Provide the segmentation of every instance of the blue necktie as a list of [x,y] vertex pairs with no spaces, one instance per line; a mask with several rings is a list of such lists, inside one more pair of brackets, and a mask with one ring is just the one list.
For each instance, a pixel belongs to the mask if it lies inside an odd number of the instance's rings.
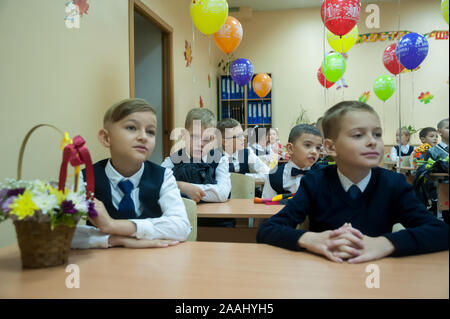
[[118,185],[121,190],[124,194],[124,196],[120,202],[119,205],[118,210],[122,217],[123,216],[131,216],[128,218],[132,218],[136,217],[136,215],[134,203],[131,197],[131,193],[134,187],[132,183],[128,180],[124,180],[120,182],[119,181]]
[[355,185],[353,185],[349,188],[348,192],[351,198],[354,200],[358,197],[361,192],[359,188],[359,187],[354,184]]
[[291,176],[293,177],[301,174],[304,175],[309,171],[305,170],[298,169],[294,167],[293,167],[291,171]]

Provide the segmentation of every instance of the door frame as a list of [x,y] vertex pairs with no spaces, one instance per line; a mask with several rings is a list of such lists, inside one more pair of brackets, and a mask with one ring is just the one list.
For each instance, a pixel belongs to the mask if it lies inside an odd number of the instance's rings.
[[129,0],[128,12],[129,20],[129,71],[130,93],[130,98],[135,98],[135,86],[134,31],[134,12],[135,10],[149,21],[157,26],[161,30],[162,36],[162,53],[163,59],[162,63],[163,67],[162,72],[163,76],[162,81],[162,115],[163,135],[162,139],[163,143],[163,156],[166,157],[170,155],[170,150],[173,144],[170,138],[170,134],[174,128],[174,97],[173,58],[173,28],[168,24],[149,8],[141,0]]

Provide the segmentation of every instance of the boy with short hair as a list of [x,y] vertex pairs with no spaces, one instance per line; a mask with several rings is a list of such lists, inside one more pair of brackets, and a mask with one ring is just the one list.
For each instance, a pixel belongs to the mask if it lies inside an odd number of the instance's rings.
[[185,122],[185,147],[167,157],[161,165],[164,167],[172,169],[178,185],[182,193],[187,195],[193,200],[197,202],[201,201],[208,202],[223,202],[227,201],[231,188],[228,161],[218,150],[214,149],[216,134],[216,120],[214,114],[209,109],[203,108],[194,108],[188,112]]
[[232,118],[222,119],[217,125],[217,128],[221,134],[221,141],[223,154],[228,159],[229,165],[229,172],[244,174],[248,175],[254,178],[262,178],[269,173],[269,167],[263,163],[259,157],[254,152],[251,148],[245,147],[245,136],[240,123],[236,120]]
[[424,127],[419,133],[419,137],[421,141],[422,144],[429,144],[431,148],[432,147],[435,146],[438,142],[439,135],[436,129],[432,127]]
[[428,160],[429,157],[436,161],[438,160],[442,160],[449,155],[449,118],[440,121],[437,126],[438,130],[437,131],[441,138],[441,142],[428,150],[425,156],[425,160]]
[[140,248],[149,247],[165,247],[186,240],[191,230],[185,207],[171,170],[147,161],[154,149],[157,123],[155,110],[143,99],[125,99],[109,108],[104,117],[104,124],[98,135],[101,144],[110,150],[110,158],[94,163],[95,189],[95,206],[99,216],[95,218],[90,218],[86,226],[78,226],[72,242],[72,248],[106,248],[116,246],[120,246]]
[[293,127],[290,132],[287,147],[290,159],[286,164],[279,165],[275,171],[266,177],[262,195],[262,198],[271,198],[279,194],[283,194],[296,193],[302,178],[309,170],[321,167],[314,163],[317,163],[322,145],[322,136],[319,130],[313,126],[305,124],[300,124]]
[[[423,205],[416,197],[412,188],[406,181],[403,175],[377,167],[383,156],[382,130],[378,115],[369,105],[356,101],[345,101],[335,105],[325,113],[323,124],[325,139],[324,144],[327,152],[335,158],[336,165],[328,166],[304,177],[297,193],[280,212],[260,226],[257,236],[257,241],[295,250],[305,249],[311,252],[323,255],[330,260],[338,262],[360,263],[385,257],[389,255],[402,256],[448,250],[449,244],[449,227],[429,213]],[[310,225],[309,231],[294,228],[301,223],[309,215]],[[407,229],[392,233],[392,226],[397,223],[403,224]]]

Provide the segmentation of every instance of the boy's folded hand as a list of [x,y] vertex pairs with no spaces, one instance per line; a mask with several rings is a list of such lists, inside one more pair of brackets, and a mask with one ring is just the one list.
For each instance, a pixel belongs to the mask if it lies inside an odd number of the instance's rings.
[[94,198],[95,210],[96,208],[97,213],[97,217],[93,218],[89,217],[89,221],[96,227],[101,231],[105,233],[110,233],[114,219],[111,218],[106,209],[103,203],[96,198]]
[[364,248],[363,238],[363,234],[358,230],[354,228],[349,224],[346,223],[338,229],[334,230],[330,233],[330,239],[327,244],[327,248],[333,252],[333,255],[342,259],[347,259],[355,257],[361,255]]
[[203,190],[196,186],[192,184],[184,182],[178,182],[178,185],[181,191],[182,192],[186,194],[193,200],[198,203],[206,194]]
[[151,240],[143,239],[138,239],[130,237],[114,235],[111,235],[109,239],[109,243],[114,247],[137,248],[162,248],[172,246],[179,244],[179,241],[174,240],[158,239]]

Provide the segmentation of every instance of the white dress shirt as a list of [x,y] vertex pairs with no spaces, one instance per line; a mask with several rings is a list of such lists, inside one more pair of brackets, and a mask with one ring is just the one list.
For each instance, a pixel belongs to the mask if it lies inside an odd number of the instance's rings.
[[363,193],[370,181],[371,175],[371,169],[369,172],[367,176],[362,179],[359,183],[355,184],[349,179],[340,172],[339,167],[337,170],[338,176],[342,186],[346,192],[349,190],[352,185],[356,185]]
[[[289,161],[284,165],[283,174],[283,188],[288,191],[292,193],[296,193],[299,187],[301,179],[304,175],[300,174],[296,176],[291,176],[292,168],[295,168],[305,170],[310,170],[312,167],[301,168],[299,167],[291,161]],[[272,198],[278,194],[271,186],[270,182],[269,175],[266,175],[265,180],[262,196],[262,198]]]
[[[397,162],[399,155],[398,157],[397,152],[394,145],[391,149],[390,157],[391,161],[396,162]],[[401,145],[400,148],[400,154],[402,153],[406,153],[409,151],[410,145],[408,144],[406,145]],[[410,154],[410,161],[412,164],[413,158],[413,156],[414,152]]]
[[[139,239],[169,239],[183,241],[188,237],[192,228],[190,224],[182,198],[171,169],[165,169],[163,182],[160,190],[158,203],[162,211],[162,216],[157,218],[137,219],[130,219],[136,226],[137,231],[130,236]],[[139,171],[132,176],[128,178],[123,177],[120,173],[116,171],[109,160],[105,168],[105,173],[110,182],[112,203],[117,210],[121,200],[124,195],[118,186],[119,182],[126,179],[133,183],[134,188],[130,194],[132,198],[136,211],[137,217],[142,214],[142,208],[139,198],[139,185],[144,169],[144,163]],[[72,244],[72,248],[108,248],[109,234],[102,233],[96,227],[90,226],[77,226]],[[82,176],[80,174],[80,188],[85,187]]]
[[[201,198],[202,201],[207,202],[226,202],[230,193],[231,189],[231,185],[228,159],[224,156],[222,156],[217,167],[215,171],[215,176],[217,184],[192,184],[201,189],[207,194]],[[174,165],[170,157],[166,157],[161,166],[169,169],[173,169]],[[208,157],[206,154],[201,160],[206,163]]]
[[[248,161],[249,169],[250,173],[246,173],[245,175],[253,177],[255,179],[259,179],[264,178],[270,172],[270,168],[257,156],[251,148],[247,148],[248,150]],[[230,155],[224,151],[224,155],[228,160],[231,156],[232,161],[231,162],[234,166],[235,172],[239,172],[240,166],[238,155],[238,152],[236,152],[232,155]]]

